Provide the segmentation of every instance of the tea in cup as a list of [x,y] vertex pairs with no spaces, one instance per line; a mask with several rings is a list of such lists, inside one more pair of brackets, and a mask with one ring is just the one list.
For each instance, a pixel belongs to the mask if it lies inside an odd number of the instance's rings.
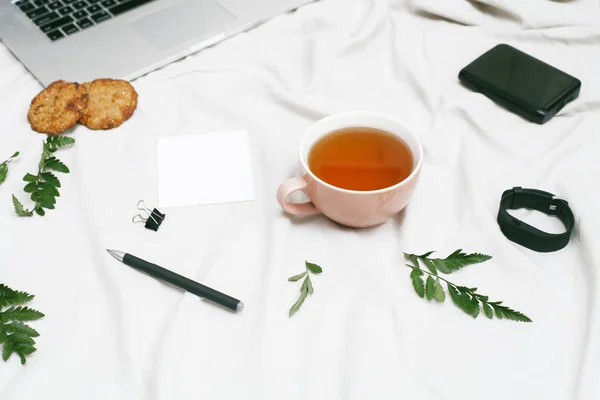
[[[419,177],[423,155],[422,145],[414,133],[399,121],[387,116],[370,112],[349,112],[329,116],[312,125],[305,133],[300,143],[299,157],[302,168],[301,176],[286,180],[278,188],[277,199],[282,208],[290,214],[303,215],[323,214],[338,223],[352,227],[368,227],[380,224],[398,213],[406,206],[414,191]],[[287,199],[295,191],[302,191],[310,197],[310,203],[292,203]]]

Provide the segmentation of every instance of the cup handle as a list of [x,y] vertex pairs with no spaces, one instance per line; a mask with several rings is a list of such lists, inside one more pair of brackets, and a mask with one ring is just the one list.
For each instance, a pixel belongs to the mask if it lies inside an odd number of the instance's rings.
[[283,210],[291,214],[298,215],[313,215],[320,214],[320,212],[311,202],[303,203],[291,203],[286,200],[293,193],[297,191],[303,191],[307,186],[306,181],[300,177],[294,177],[283,182],[279,187],[277,191],[277,200]]

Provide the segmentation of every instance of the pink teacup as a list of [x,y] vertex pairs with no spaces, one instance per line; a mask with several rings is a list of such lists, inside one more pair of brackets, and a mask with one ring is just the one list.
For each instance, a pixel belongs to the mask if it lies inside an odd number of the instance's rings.
[[[278,188],[277,199],[282,208],[288,213],[298,215],[313,215],[321,213],[334,221],[347,226],[360,228],[373,226],[382,223],[402,210],[408,203],[415,189],[421,169],[423,154],[422,144],[412,131],[398,121],[388,116],[370,112],[347,112],[333,115],[318,121],[307,130],[300,142],[299,157],[302,168],[300,176],[286,180]],[[407,144],[413,156],[413,171],[404,181],[380,190],[364,191],[349,190],[330,185],[314,175],[308,167],[308,156],[312,146],[318,140],[332,131],[350,127],[369,127],[385,131],[397,136]],[[311,203],[293,203],[288,201],[288,197],[295,191],[302,191],[310,197]]]

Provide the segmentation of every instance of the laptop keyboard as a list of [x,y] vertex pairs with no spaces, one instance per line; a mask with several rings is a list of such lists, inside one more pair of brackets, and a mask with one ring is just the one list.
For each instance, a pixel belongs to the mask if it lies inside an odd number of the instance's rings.
[[18,0],[13,3],[50,39],[54,41],[88,28],[145,4],[155,0]]

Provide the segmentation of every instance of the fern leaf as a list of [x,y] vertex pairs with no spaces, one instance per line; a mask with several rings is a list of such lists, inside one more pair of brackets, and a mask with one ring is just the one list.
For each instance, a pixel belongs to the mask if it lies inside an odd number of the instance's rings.
[[13,204],[15,211],[18,216],[32,216],[33,214],[32,210],[25,209],[22,203],[13,195],[12,198]]
[[532,320],[524,314],[518,311],[517,311],[505,306],[498,305],[494,307],[497,313],[497,308],[501,310],[502,316],[507,319],[522,322],[532,322]]
[[22,322],[13,322],[4,325],[4,328],[7,333],[17,334],[21,334],[26,335],[30,337],[38,337],[39,333],[34,329],[27,325]]
[[0,318],[4,323],[8,322],[12,320],[17,321],[31,321],[39,319],[45,316],[44,314],[34,309],[27,307],[11,307],[4,311],[0,313]]
[[7,361],[10,356],[13,352],[14,346],[15,345],[13,341],[12,341],[9,336],[5,341],[3,345],[2,360]]
[[0,284],[0,307],[5,306],[19,304],[23,304],[31,301],[35,296],[25,292],[13,290],[2,284]]
[[68,167],[61,161],[55,157],[51,157],[46,160],[45,165],[45,169],[49,169],[57,171],[57,172],[68,173],[70,172]]
[[12,340],[16,343],[23,344],[34,345],[36,341],[29,336],[22,334],[13,334],[9,336],[11,340]]

